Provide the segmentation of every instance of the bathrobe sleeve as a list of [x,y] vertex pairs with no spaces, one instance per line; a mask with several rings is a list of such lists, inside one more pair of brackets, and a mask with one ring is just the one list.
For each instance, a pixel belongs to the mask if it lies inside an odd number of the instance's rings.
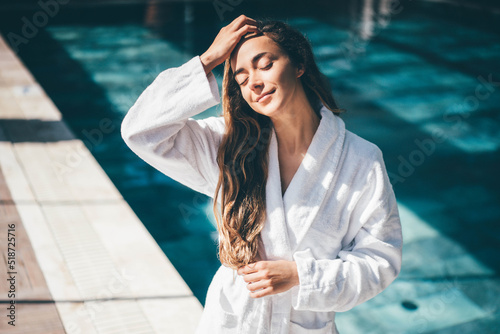
[[197,191],[213,197],[218,177],[218,169],[216,161],[218,145],[224,130],[222,118],[214,117],[209,117],[202,120],[196,120],[191,117],[221,102],[216,80],[212,72],[206,75],[199,56],[196,56],[181,66],[164,70],[155,79],[142,93],[126,115],[121,126],[122,137],[131,150],[141,158],[161,172],[173,179]]
[[350,215],[348,235],[352,233],[355,237],[340,251],[336,259],[315,259],[311,248],[293,255],[297,265],[300,284],[292,289],[292,306],[297,310],[305,310],[325,312],[330,311],[341,312],[346,311],[374,297],[388,286],[398,275],[401,267],[402,245],[402,236],[400,220],[395,196],[386,171],[381,152],[374,144],[373,156],[368,175],[364,173],[358,173],[358,181],[352,182],[363,182],[364,186],[359,193],[353,192],[353,196],[355,204]]

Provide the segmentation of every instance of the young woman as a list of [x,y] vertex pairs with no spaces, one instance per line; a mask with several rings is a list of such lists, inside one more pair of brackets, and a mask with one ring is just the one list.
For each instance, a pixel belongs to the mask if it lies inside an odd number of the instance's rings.
[[[378,294],[396,278],[400,271],[402,242],[401,226],[394,193],[388,178],[381,151],[373,144],[346,130],[326,79],[319,71],[307,39],[298,31],[279,21],[257,21],[242,15],[221,30],[208,50],[179,67],[164,70],[141,95],[125,117],[122,126],[123,139],[136,154],[163,173],[197,191],[213,197],[219,235],[219,255],[222,265],[215,275],[209,288],[198,333],[338,333],[334,322],[335,312],[346,311]],[[225,61],[221,116],[196,120],[191,117],[221,102],[218,87],[212,69]]]

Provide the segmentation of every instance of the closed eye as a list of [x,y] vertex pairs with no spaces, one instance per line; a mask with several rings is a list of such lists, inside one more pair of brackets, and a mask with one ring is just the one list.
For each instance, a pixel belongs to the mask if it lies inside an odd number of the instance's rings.
[[[272,62],[266,66],[260,69],[263,70],[267,70],[271,68],[273,64]],[[238,85],[243,85],[247,80],[249,78],[246,78],[243,82]]]
[[261,69],[265,69],[265,70],[270,68],[273,64],[272,61],[271,63],[263,68]]

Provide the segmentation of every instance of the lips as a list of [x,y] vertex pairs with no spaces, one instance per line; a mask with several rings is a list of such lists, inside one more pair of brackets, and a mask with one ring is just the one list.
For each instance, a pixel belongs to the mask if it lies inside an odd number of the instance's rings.
[[257,102],[261,102],[259,101],[266,96],[274,93],[275,91],[275,89],[272,90],[261,95],[257,98]]

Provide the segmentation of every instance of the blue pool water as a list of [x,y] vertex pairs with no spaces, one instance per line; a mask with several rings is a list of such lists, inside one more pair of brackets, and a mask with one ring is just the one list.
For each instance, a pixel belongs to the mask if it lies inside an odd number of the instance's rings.
[[[382,294],[350,311],[336,315],[341,333],[500,333],[500,246],[500,155],[500,7],[490,1],[456,4],[452,1],[358,1],[260,2],[243,1],[220,17],[210,1],[187,5],[175,3],[142,5],[65,8],[27,44],[20,46],[19,55],[59,108],[76,135],[82,139],[202,303],[209,283],[219,264],[216,254],[216,235],[210,199],[171,180],[143,162],[125,146],[119,133],[120,121],[140,94],[162,70],[182,64],[207,49],[221,27],[242,13],[254,18],[265,16],[285,20],[306,34],[312,43],[320,69],[329,76],[337,101],[347,112],[343,117],[348,129],[375,143],[381,148],[399,204],[404,233],[403,268],[397,280]],[[2,11],[2,34],[19,31],[24,11]],[[112,120],[115,129],[98,141],[86,135],[105,118]],[[220,104],[196,117],[202,118],[221,113]],[[213,70],[221,86],[222,67]]]

